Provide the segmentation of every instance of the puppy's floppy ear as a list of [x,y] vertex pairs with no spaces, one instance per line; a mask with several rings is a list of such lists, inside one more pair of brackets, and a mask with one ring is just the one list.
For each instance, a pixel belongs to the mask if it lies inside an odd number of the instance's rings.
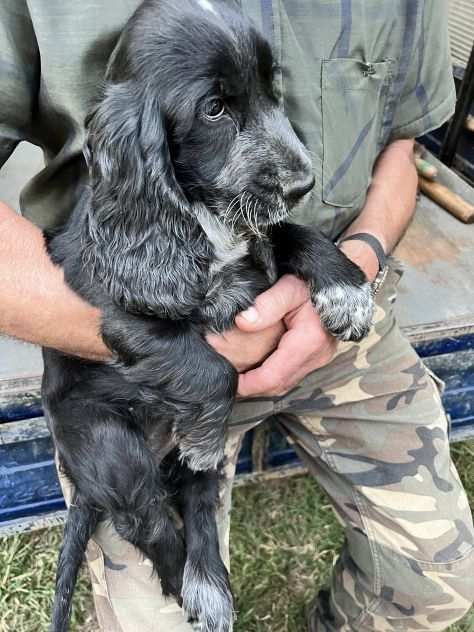
[[[176,180],[168,146],[167,135],[157,95],[151,89],[139,89],[136,82],[129,81],[118,83],[108,83],[105,88],[103,98],[88,119],[88,159],[95,201],[96,220],[100,223],[101,202],[106,202],[115,199],[121,203],[115,212],[121,214],[120,209],[126,212],[128,204],[146,205],[147,200],[155,209],[158,201],[163,205],[186,206],[186,200]],[[142,218],[147,222],[152,221],[152,217]]]
[[[140,87],[137,82],[127,81],[106,84],[104,96],[88,120],[88,162],[90,175],[91,195],[85,225],[83,261],[114,301],[131,311],[175,317],[190,310],[199,299],[203,264],[198,258],[193,218],[184,195],[176,180],[167,140],[167,135],[158,99],[152,90]],[[181,288],[177,298],[175,288]],[[184,277],[189,283],[183,284]]]

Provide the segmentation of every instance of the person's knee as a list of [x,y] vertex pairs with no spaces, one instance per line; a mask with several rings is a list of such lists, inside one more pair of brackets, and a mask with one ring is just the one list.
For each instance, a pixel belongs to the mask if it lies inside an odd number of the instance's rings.
[[422,562],[414,559],[405,560],[410,568],[408,574],[406,568],[401,567],[391,576],[396,578],[392,586],[385,587],[382,591],[382,601],[390,602],[400,613],[402,620],[406,617],[403,630],[412,629],[407,623],[413,620],[413,629],[445,630],[465,615],[471,608],[474,603],[474,548],[467,553],[459,558],[441,562],[429,561]]

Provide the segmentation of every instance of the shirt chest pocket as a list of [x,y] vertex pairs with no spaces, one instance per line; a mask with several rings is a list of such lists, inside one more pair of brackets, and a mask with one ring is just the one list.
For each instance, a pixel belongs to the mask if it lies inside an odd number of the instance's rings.
[[351,207],[364,196],[369,185],[374,163],[377,156],[388,91],[391,81],[391,70],[392,62],[388,60],[374,63],[351,59],[322,60],[321,78],[323,143],[322,180],[322,199],[327,204],[342,207]]

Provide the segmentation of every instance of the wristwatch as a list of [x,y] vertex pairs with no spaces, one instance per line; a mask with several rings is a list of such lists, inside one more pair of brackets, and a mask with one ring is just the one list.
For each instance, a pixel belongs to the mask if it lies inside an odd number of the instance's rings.
[[379,264],[379,270],[375,279],[372,283],[372,294],[375,296],[382,286],[386,278],[388,271],[387,260],[387,256],[379,240],[371,234],[362,232],[360,233],[356,233],[338,240],[337,244],[338,248],[344,241],[357,240],[362,241],[371,247],[375,254]]

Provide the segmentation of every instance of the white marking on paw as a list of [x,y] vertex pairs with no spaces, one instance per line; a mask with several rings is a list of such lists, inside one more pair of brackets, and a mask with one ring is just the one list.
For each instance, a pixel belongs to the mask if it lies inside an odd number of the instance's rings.
[[313,302],[325,327],[340,340],[359,340],[367,334],[371,326],[374,306],[370,283],[366,283],[359,287],[346,284],[336,285],[325,288],[313,294]]
[[217,16],[219,15],[209,0],[197,0],[198,4],[205,10],[212,13]]
[[188,559],[184,570],[182,596],[183,600],[183,608],[190,617],[198,620],[201,632],[229,632],[233,621],[233,600],[227,584],[220,577],[210,577],[197,567]]

